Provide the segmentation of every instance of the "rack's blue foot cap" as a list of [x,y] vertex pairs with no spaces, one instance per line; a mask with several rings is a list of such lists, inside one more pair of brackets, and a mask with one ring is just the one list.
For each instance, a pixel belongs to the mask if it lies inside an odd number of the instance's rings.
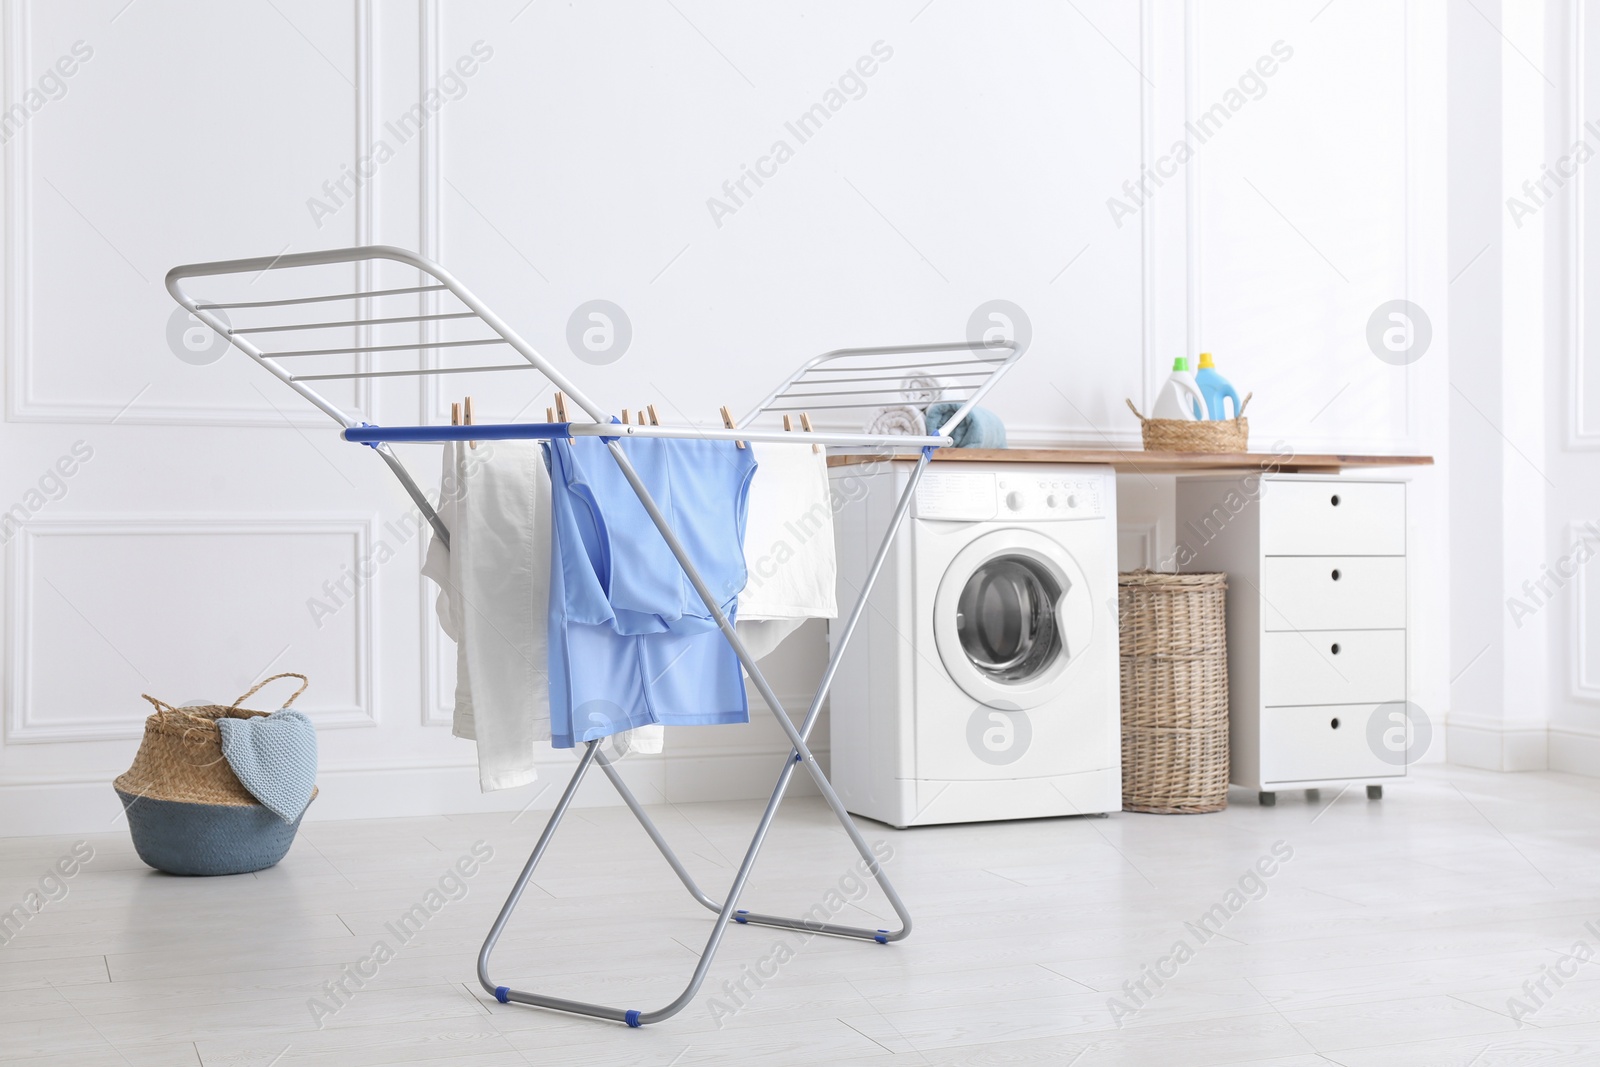
[[625,1020],[628,1026],[636,1028],[641,1027],[640,1016],[640,1011],[636,1010],[629,1010],[625,1012]]
[[497,1000],[502,1003],[509,1003],[509,987],[501,986],[497,986],[494,992]]

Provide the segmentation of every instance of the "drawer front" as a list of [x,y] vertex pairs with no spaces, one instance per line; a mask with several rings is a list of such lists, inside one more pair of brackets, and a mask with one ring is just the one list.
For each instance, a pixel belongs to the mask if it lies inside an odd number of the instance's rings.
[[1261,588],[1263,629],[1268,630],[1404,629],[1406,622],[1405,558],[1399,557],[1328,556],[1324,557],[1268,557],[1262,561]]
[[1260,753],[1261,780],[1267,785],[1331,779],[1365,779],[1403,776],[1405,767],[1387,762],[1373,753],[1367,738],[1368,722],[1378,705],[1361,704],[1295,708],[1267,707],[1262,711]]
[[1405,485],[1397,483],[1291,482],[1267,481],[1261,499],[1261,551],[1266,555],[1405,555]]
[[1282,631],[1263,634],[1261,650],[1261,700],[1264,705],[1373,704],[1406,699],[1406,633],[1402,630],[1333,630],[1329,631]]

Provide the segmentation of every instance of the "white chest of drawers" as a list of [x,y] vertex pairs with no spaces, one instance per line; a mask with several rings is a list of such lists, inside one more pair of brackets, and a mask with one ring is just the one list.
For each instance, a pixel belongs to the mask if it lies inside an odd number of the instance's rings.
[[1385,743],[1393,716],[1404,708],[1409,689],[1406,601],[1406,484],[1400,481],[1289,474],[1180,477],[1176,495],[1178,570],[1227,572],[1231,782],[1258,791],[1262,804],[1273,804],[1277,790],[1367,782],[1369,797],[1380,797],[1383,781],[1405,776],[1405,765]]

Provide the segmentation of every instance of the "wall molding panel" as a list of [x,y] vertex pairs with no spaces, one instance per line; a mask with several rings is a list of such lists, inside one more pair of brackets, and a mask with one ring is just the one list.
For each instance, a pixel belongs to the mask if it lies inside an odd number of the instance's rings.
[[[1586,411],[1585,396],[1587,381],[1584,358],[1588,328],[1585,286],[1586,277],[1584,227],[1590,214],[1582,171],[1564,212],[1555,216],[1565,223],[1565,274],[1562,298],[1565,305],[1565,334],[1563,345],[1569,400],[1566,431],[1566,448],[1573,450],[1600,450],[1600,414]],[[1588,55],[1584,38],[1589,26],[1583,0],[1567,0],[1566,9],[1568,54],[1563,99],[1567,146],[1586,139],[1583,123],[1585,99],[1588,86]]]
[[[34,123],[23,124],[5,144],[0,160],[0,193],[4,200],[4,330],[0,343],[6,382],[6,418],[14,422],[212,426],[329,427],[328,417],[283,392],[280,406],[197,404],[152,401],[141,394],[131,401],[41,400],[35,392],[38,353],[34,340],[33,275],[35,238],[33,212],[36,177],[33,141]],[[0,15],[0,71],[4,71],[0,112],[5,112],[38,77],[30,61],[29,28],[32,0],[5,0]],[[370,147],[374,91],[372,0],[351,0],[355,29],[355,83],[350,97],[354,116],[354,158],[360,159]],[[356,244],[372,243],[374,200],[364,184],[353,193]],[[353,407],[376,421],[373,392],[367,379],[356,380]],[[370,282],[370,265],[359,266],[356,282],[365,289]],[[129,338],[129,349],[149,351],[151,338]],[[248,358],[230,348],[221,358],[246,363]],[[262,379],[271,398],[276,387]],[[153,288],[161,288],[160,278],[150,278]]]
[[[42,668],[35,658],[47,630],[36,621],[40,595],[36,562],[40,545],[53,539],[94,537],[125,538],[265,536],[276,538],[343,536],[350,539],[352,568],[371,558],[374,525],[372,518],[309,514],[259,517],[80,515],[22,524],[8,546],[5,627],[8,633],[4,723],[6,744],[124,740],[143,736],[143,716],[110,718],[81,713],[45,716],[35,695],[36,679]],[[313,716],[319,729],[378,726],[374,671],[375,641],[373,581],[359,583],[349,603],[356,658],[352,666],[355,690],[353,703],[318,708]],[[153,621],[163,617],[158,605],[133,605],[128,610],[144,610]],[[192,693],[154,694],[177,702],[195,697]],[[97,625],[69,600],[67,605],[98,633]],[[237,694],[207,694],[206,699],[226,700]],[[261,676],[284,669],[276,660]],[[226,605],[214,605],[217,612],[230,610]],[[203,589],[196,598],[204,601]]]

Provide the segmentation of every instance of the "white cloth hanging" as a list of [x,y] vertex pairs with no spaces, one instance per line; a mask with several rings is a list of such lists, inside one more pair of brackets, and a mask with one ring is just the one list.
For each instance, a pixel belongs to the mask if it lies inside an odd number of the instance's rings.
[[[442,628],[457,644],[457,680],[452,734],[477,741],[481,790],[487,792],[520,786],[537,780],[537,755],[551,746],[547,665],[550,558],[550,480],[539,443],[530,441],[482,442],[476,450],[461,442],[445,444],[438,513],[451,535],[448,549],[436,535],[429,544],[422,572],[441,587],[435,609]],[[632,731],[626,744],[617,744],[617,753],[662,751],[661,727]]]
[[752,443],[758,465],[750,486],[744,546],[748,582],[738,598],[737,625],[739,635],[754,658],[764,658],[809,618],[836,618],[836,559],[830,493],[825,458],[808,444]]

